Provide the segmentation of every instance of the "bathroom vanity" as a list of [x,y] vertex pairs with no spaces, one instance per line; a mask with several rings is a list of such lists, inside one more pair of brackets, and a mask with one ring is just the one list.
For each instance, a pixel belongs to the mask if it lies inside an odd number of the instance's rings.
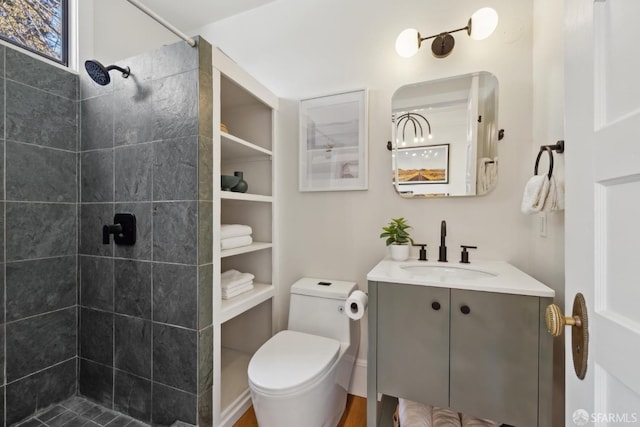
[[[415,261],[397,262],[385,259],[368,273],[369,293],[367,426],[391,426],[396,397],[446,408],[517,427],[551,426],[552,340],[544,324],[544,309],[553,301],[553,290],[505,262],[480,262],[468,264]],[[378,395],[382,395],[382,405],[377,405]]]

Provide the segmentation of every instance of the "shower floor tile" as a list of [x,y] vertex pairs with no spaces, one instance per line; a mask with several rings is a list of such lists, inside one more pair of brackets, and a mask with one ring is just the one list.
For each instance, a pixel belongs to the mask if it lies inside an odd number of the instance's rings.
[[148,425],[139,421],[78,396],[74,396],[62,402],[45,409],[26,419],[20,423],[15,427],[148,427]]

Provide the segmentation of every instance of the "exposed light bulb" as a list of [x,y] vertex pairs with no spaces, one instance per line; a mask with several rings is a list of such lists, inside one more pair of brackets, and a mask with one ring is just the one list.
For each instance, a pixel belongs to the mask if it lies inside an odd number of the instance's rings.
[[428,139],[431,139],[429,140],[433,139],[433,136],[430,132],[428,135]]
[[471,25],[471,33],[468,35],[475,40],[483,40],[490,36],[496,29],[498,22],[498,15],[496,11],[488,6],[480,9],[473,14],[470,19]]
[[417,53],[419,48],[418,43],[418,31],[412,28],[408,28],[401,32],[396,39],[395,48],[398,55],[402,57],[407,58],[411,57]]

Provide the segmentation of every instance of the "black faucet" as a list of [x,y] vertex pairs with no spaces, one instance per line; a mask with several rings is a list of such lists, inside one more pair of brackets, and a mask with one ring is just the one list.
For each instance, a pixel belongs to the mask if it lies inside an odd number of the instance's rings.
[[446,221],[442,220],[441,225],[441,235],[439,251],[439,257],[438,261],[441,262],[447,262],[447,249],[445,244],[446,232]]

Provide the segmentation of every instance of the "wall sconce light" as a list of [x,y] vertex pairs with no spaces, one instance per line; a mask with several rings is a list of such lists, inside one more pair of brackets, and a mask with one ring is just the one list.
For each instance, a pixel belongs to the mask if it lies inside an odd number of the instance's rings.
[[406,127],[410,122],[413,127],[414,138],[413,142],[417,144],[418,143],[424,142],[424,130],[422,124],[420,123],[421,119],[426,125],[428,130],[427,138],[432,139],[433,137],[430,123],[425,116],[417,113],[409,112],[398,115],[396,119],[396,132],[398,136],[401,126],[402,128],[402,139],[401,144],[402,146],[406,145],[406,140],[405,135]]
[[406,58],[410,57],[416,54],[425,40],[434,39],[431,47],[433,55],[438,58],[443,58],[449,55],[453,49],[455,44],[455,38],[450,34],[465,30],[470,37],[475,40],[482,40],[490,36],[494,31],[498,23],[498,14],[493,8],[485,7],[475,12],[468,21],[467,26],[457,29],[426,37],[421,37],[420,33],[415,29],[411,28],[403,30],[396,40],[396,50],[399,55]]

